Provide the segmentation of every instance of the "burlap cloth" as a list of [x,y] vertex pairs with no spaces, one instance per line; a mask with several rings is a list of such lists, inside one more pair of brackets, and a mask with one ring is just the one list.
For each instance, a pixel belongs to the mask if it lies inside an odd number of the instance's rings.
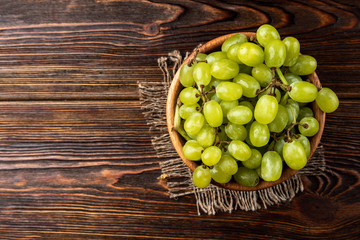
[[[213,185],[211,185],[204,189],[200,189],[194,186],[192,182],[192,173],[179,157],[172,144],[167,130],[166,119],[166,103],[168,91],[172,80],[183,59],[179,51],[174,51],[165,56],[158,59],[158,65],[164,75],[163,81],[158,81],[152,82],[145,80],[138,82],[139,91],[143,113],[149,126],[152,137],[152,144],[156,152],[159,159],[162,174],[158,177],[167,181],[167,185],[170,199],[190,194],[194,194],[196,199],[197,211],[199,215],[203,212],[210,215],[213,215],[220,211],[232,213],[231,212],[238,209],[246,211],[255,211],[261,209],[265,209],[269,206],[291,201],[296,195],[304,190],[300,175],[320,175],[324,172],[326,165],[323,146],[320,144],[312,158],[305,167],[294,176],[288,180],[273,187],[256,191],[237,191],[224,189]],[[190,54],[186,53],[185,58]]]

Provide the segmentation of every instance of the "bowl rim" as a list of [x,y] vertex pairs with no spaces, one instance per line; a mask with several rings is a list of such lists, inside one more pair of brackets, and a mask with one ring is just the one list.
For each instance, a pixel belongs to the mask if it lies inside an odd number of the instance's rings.
[[[182,88],[179,78],[181,68],[193,58],[197,53],[194,51],[185,59],[178,69],[172,80],[168,93],[166,105],[166,119],[169,135],[172,143],[181,160],[193,171],[199,165],[197,161],[192,161],[185,158],[182,152],[182,148],[184,141],[182,137],[174,128],[174,123],[175,107],[179,93]],[[289,179],[296,174],[299,170],[294,170],[287,167],[283,171],[281,176],[278,180],[269,182],[260,179],[260,181],[258,185],[254,187],[249,187],[243,186],[233,181],[223,184],[218,183],[212,180],[211,183],[220,187],[231,190],[252,191],[263,189],[271,187],[281,183]],[[314,113],[314,117],[319,121],[319,130],[317,134],[309,139],[311,147],[310,155],[307,161],[309,162],[320,142],[324,129],[326,113],[322,112],[314,100],[312,104],[312,109]],[[207,42],[197,48],[199,53],[207,53],[216,49],[219,49],[224,41],[235,34],[245,34],[249,40],[249,38],[255,38],[256,34],[252,32],[236,32],[218,37]],[[322,87],[318,76],[315,72],[308,76],[308,77],[313,84],[319,89]]]

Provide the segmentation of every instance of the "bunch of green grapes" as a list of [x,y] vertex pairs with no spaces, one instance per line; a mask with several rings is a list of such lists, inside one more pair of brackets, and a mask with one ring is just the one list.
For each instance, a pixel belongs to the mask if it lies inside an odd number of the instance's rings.
[[221,51],[217,51],[207,54],[199,53],[180,69],[180,81],[184,88],[180,92],[175,115],[175,128],[186,140],[183,149],[183,154],[186,159],[193,161],[199,161],[199,165],[193,172],[193,184],[200,188],[205,188],[210,184],[211,180],[223,184],[233,180],[244,186],[256,186],[261,179],[265,181],[277,181],[281,176],[285,165],[294,170],[300,170],[306,165],[310,152],[310,143],[309,138],[315,135],[319,129],[319,124],[308,104],[315,101],[321,110],[329,114],[338,108],[339,100],[335,93],[329,88],[318,88],[308,80],[307,76],[313,73],[318,65],[314,57],[307,55],[300,55],[300,43],[295,37],[287,37],[281,40],[279,33],[273,26],[266,24],[259,27],[256,33],[256,39],[248,39],[244,34],[236,34],[227,39],[221,46]]

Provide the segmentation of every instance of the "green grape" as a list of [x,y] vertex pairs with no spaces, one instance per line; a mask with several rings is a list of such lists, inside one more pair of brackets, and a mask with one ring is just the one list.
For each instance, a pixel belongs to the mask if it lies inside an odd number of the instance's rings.
[[228,147],[228,150],[232,157],[233,157],[237,160],[241,161],[245,161],[249,159],[251,156],[252,152],[250,148],[247,144],[242,141],[238,140],[235,140],[231,141]]
[[286,73],[285,72],[284,76],[288,83],[290,85],[295,82],[300,81],[302,81],[301,77],[292,73],[288,73],[290,72]]
[[299,134],[297,135],[293,137],[292,136],[292,140],[300,142],[304,148],[306,155],[307,159],[310,156],[311,148],[310,142],[308,138],[306,136]]
[[193,73],[194,65],[193,65],[189,67],[188,64],[184,64],[180,71],[180,83],[185,87],[190,87],[194,85]]
[[252,72],[251,73],[254,78],[260,83],[261,87],[266,87],[271,82],[273,78],[273,74],[270,68],[264,64],[262,63],[252,68]]
[[208,166],[212,166],[219,162],[221,158],[222,154],[221,150],[218,147],[214,146],[210,146],[203,151],[201,155],[201,159],[204,164]]
[[256,121],[254,121],[251,125],[250,129],[248,134],[251,142],[253,146],[257,147],[261,147],[266,145],[269,141],[270,137],[270,133],[267,125],[266,124],[262,124]]
[[253,119],[252,121],[245,125],[246,130],[247,132],[247,136],[245,140],[245,141],[249,146],[254,147],[256,147],[251,143],[250,139],[250,135],[249,134],[251,126],[253,122]]
[[316,118],[312,117],[305,117],[301,119],[301,120],[298,127],[301,134],[307,137],[311,137],[315,135],[319,130],[319,123]]
[[206,123],[196,135],[196,140],[198,144],[205,148],[211,146],[215,141],[215,129],[209,125],[207,124]]
[[199,62],[194,66],[193,73],[193,78],[197,85],[199,86],[204,85],[202,86],[206,86],[210,83],[211,79],[211,74],[210,65],[204,62]]
[[184,130],[190,135],[195,135],[200,131],[203,126],[205,122],[205,118],[204,118],[203,114],[199,113],[194,113],[194,114],[188,117],[185,121],[184,126]]
[[[275,88],[275,97],[278,103],[281,101],[281,93],[279,89]],[[274,91],[272,90],[274,89],[270,88],[268,89],[263,92],[259,94],[258,93],[258,98],[259,98],[264,95],[267,95],[271,92],[269,91]]]
[[262,155],[259,150],[255,149],[251,149],[252,153],[251,157],[247,160],[242,162],[243,166],[250,169],[255,169],[259,167],[260,167],[262,159]]
[[198,61],[205,61],[207,56],[207,54],[202,53],[198,53],[195,58],[197,62]]
[[208,167],[204,166],[199,166],[194,170],[192,179],[195,186],[199,188],[203,188],[207,187],[210,183],[212,178],[211,175],[210,170]]
[[311,108],[307,107],[301,107],[299,111],[299,115],[298,115],[297,119],[299,122],[302,118],[307,117],[314,117],[314,114]]
[[197,103],[199,101],[200,97],[200,92],[195,88],[191,87],[187,87],[182,90],[179,95],[180,101],[184,104],[189,105],[193,105]]
[[289,96],[294,100],[298,102],[305,103],[313,102],[316,98],[318,93],[318,91],[315,85],[309,82],[305,81],[299,81],[291,84],[291,89],[289,93]]
[[334,112],[338,107],[339,105],[339,100],[336,94],[329,88],[322,88],[318,93],[318,95],[316,99],[316,102],[319,107],[323,112],[330,113]]
[[219,103],[223,100],[221,99],[215,94],[209,99],[212,100],[213,100]]
[[227,174],[222,171],[218,165],[219,164],[215,164],[210,170],[211,176],[214,181],[218,183],[223,184],[227,183],[231,180],[232,176],[232,175]]
[[299,55],[299,56],[295,64],[289,67],[289,70],[293,73],[300,76],[312,74],[316,69],[317,65],[317,62],[315,58],[311,56],[307,55]]
[[256,171],[252,169],[249,169],[244,167],[240,167],[237,172],[234,176],[235,181],[241,185],[248,187],[253,187],[259,184],[259,177]]
[[197,161],[201,159],[201,154],[204,149],[203,148],[197,141],[193,140],[188,140],[184,145],[182,149],[183,154],[186,159],[194,161]]
[[276,39],[280,39],[280,36],[277,30],[272,26],[268,24],[262,24],[258,29],[256,33],[257,40],[260,44],[260,45],[264,47],[272,40]]
[[246,128],[242,125],[236,124],[230,122],[226,125],[225,130],[226,134],[230,139],[234,140],[238,140],[243,141],[245,140],[247,136],[247,132]]
[[241,85],[243,90],[243,96],[250,98],[253,98],[257,96],[257,91],[260,90],[260,85],[258,81],[253,77],[247,74],[243,73],[239,73],[238,75],[234,77],[233,82],[237,83]]
[[223,125],[219,127],[218,130],[218,137],[220,141],[227,141],[228,139],[228,137],[225,130],[225,125],[224,127]]
[[300,44],[298,40],[296,38],[292,37],[285,37],[287,38],[283,39],[283,43],[285,44],[286,48],[286,57],[285,61],[283,65],[286,66],[291,66],[295,64],[298,58],[300,51]]
[[226,174],[231,175],[235,174],[238,170],[238,166],[237,162],[234,158],[229,155],[223,155],[220,160],[217,164],[222,171]]
[[254,43],[248,42],[244,42],[246,43],[241,44],[238,50],[238,57],[241,62],[248,66],[254,67],[264,62],[264,52],[262,48]]
[[284,139],[281,139],[277,140],[274,146],[274,150],[282,157],[283,157],[283,147],[285,143],[285,140]]
[[227,115],[227,119],[231,122],[237,124],[242,125],[247,123],[250,122],[253,116],[251,109],[245,106],[240,105],[235,107],[231,108]]
[[291,99],[288,99],[288,103],[285,106],[286,109],[288,113],[288,121],[287,126],[289,126],[291,125],[294,120],[295,122],[299,114],[299,106],[297,102]]
[[243,63],[239,60],[238,55],[238,50],[239,48],[242,43],[237,43],[230,46],[230,47],[226,53],[227,54],[227,58],[239,64],[241,64]]
[[214,62],[211,66],[211,75],[218,79],[222,80],[226,80],[234,78],[239,72],[239,66],[236,62],[229,59],[221,59],[219,60]]
[[224,118],[228,119],[227,118],[227,115],[231,108],[235,107],[239,105],[238,100],[233,100],[235,101],[222,101],[220,102],[220,106],[221,106]]
[[255,170],[259,177],[260,179],[261,177],[261,166],[255,169]]
[[219,103],[213,100],[209,101],[204,104],[203,113],[206,120],[211,127],[219,127],[223,122],[223,114],[222,109]]
[[[213,88],[215,89],[217,85],[221,82],[223,81],[218,79],[217,79],[213,77],[212,78],[210,82],[207,86],[205,86],[203,90],[205,91],[209,91],[213,90]],[[208,93],[208,97],[211,97],[212,95],[210,96]]]
[[254,112],[255,107],[254,106],[251,102],[247,101],[242,101],[238,104],[244,106],[245,106],[251,109],[252,112]]
[[240,85],[236,83],[224,81],[224,82],[219,83],[216,87],[216,96],[222,100],[227,101],[232,101],[237,100],[240,98],[241,98],[243,91],[241,85]]
[[221,49],[223,52],[227,52],[229,48],[235,44],[240,44],[248,41],[246,35],[242,34],[237,34],[233,35],[226,40],[224,42],[221,47]]
[[307,163],[307,159],[305,150],[303,146],[300,142],[296,141],[291,141],[293,142],[286,142],[283,147],[283,156],[284,160],[286,163],[291,169],[298,170],[302,169],[306,164]]
[[283,165],[281,157],[276,151],[267,151],[263,156],[261,163],[261,176],[263,180],[268,181],[275,181],[279,179],[281,177]]
[[226,53],[221,51],[215,51],[217,52],[213,52],[207,55],[206,59],[207,63],[211,66],[214,62],[219,61],[221,59],[226,59],[227,57]]
[[277,114],[275,118],[272,122],[268,124],[268,129],[269,127],[270,132],[280,133],[281,132],[284,130],[288,122],[288,113],[285,107],[281,105],[279,105]]
[[278,104],[277,100],[274,96],[268,95],[265,95],[261,96],[256,104],[254,112],[254,116],[256,121],[263,124],[268,124],[272,122],[275,118],[277,114],[278,110]]
[[239,64],[239,72],[241,73],[245,73],[250,75],[252,70],[252,67],[250,66],[248,66],[244,64]]
[[284,43],[280,40],[279,39],[275,39],[270,41],[266,44],[264,51],[265,60],[265,64],[270,68],[274,67],[278,68],[282,66],[283,65],[286,58],[286,47]]
[[181,105],[180,109],[179,107],[179,112],[180,116],[182,119],[186,119],[191,115],[197,112],[199,112],[198,110],[200,109],[200,105],[197,103],[196,103],[192,105],[187,105],[185,104]]

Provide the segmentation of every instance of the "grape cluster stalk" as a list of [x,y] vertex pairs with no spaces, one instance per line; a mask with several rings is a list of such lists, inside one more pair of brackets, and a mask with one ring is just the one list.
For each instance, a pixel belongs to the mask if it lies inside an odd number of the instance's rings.
[[312,74],[317,68],[317,62],[315,58],[309,55],[300,54],[300,42],[295,38],[290,36],[281,40],[279,33],[272,25],[264,24],[257,29],[256,38],[249,39],[243,34],[235,34],[230,37],[222,44],[221,49],[207,54],[196,52],[194,58],[189,60],[180,70],[180,81],[183,87],[178,97],[178,103],[176,107],[174,128],[187,140],[183,147],[183,154],[186,159],[199,162],[199,166],[193,172],[193,184],[200,188],[205,188],[213,181],[223,184],[234,181],[244,186],[251,187],[256,186],[261,181],[276,181],[281,177],[283,170],[286,166],[295,170],[300,170],[305,166],[311,150],[309,138],[315,135],[319,130],[319,124],[309,104],[315,101],[321,110],[327,113],[333,112],[338,108],[339,102],[337,95],[329,88],[318,88],[308,80],[308,75]]

